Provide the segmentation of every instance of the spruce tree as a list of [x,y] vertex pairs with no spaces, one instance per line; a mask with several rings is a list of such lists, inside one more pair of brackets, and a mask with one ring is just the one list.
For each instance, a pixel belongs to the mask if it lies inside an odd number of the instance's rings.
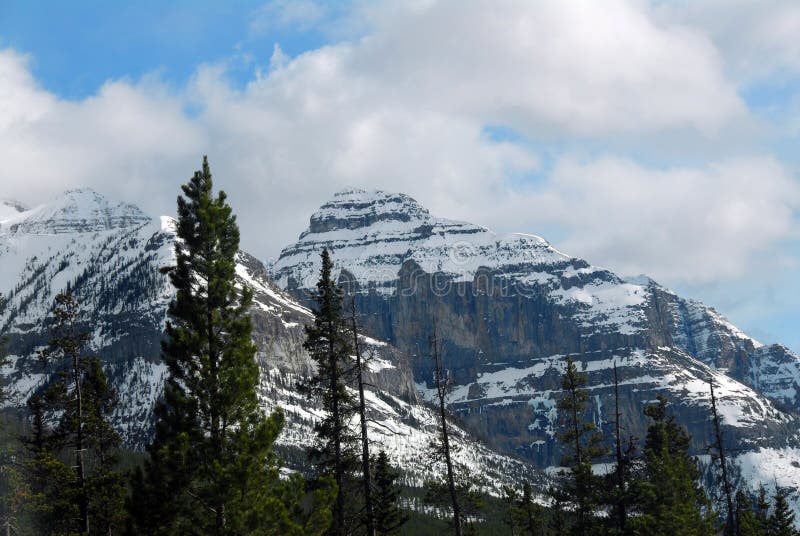
[[544,508],[535,502],[530,484],[525,482],[522,488],[522,492],[520,495],[514,488],[505,487],[505,498],[508,504],[509,522],[512,534],[523,536],[539,536],[545,533],[545,529]]
[[567,516],[566,509],[568,497],[562,488],[557,486],[551,486],[548,490],[548,495],[551,500],[551,504],[550,508],[551,512],[548,526],[554,536],[564,536],[567,532]]
[[754,512],[752,503],[743,490],[739,488],[735,496],[735,514],[734,525],[736,528],[736,536],[765,536],[765,535],[758,521]]
[[[49,487],[55,484],[55,480],[49,470],[49,461],[52,457],[48,450],[47,441],[48,435],[46,427],[45,404],[40,395],[35,393],[27,400],[30,432],[22,438],[26,453],[26,458],[24,464],[24,472],[28,493],[27,509],[30,514],[30,524],[37,533],[48,534],[55,525],[54,521],[47,514],[53,504],[47,499],[54,494],[49,492]],[[62,463],[62,468],[67,469]]]
[[798,532],[795,530],[794,525],[795,514],[790,509],[786,496],[779,488],[774,495],[773,509],[767,524],[767,532],[768,536],[797,536]]
[[[23,520],[24,497],[28,492],[21,469],[20,458],[21,458],[17,443],[9,434],[9,428],[6,415],[2,414],[0,418],[0,441],[1,446],[0,453],[0,532],[7,534],[23,534],[21,524],[26,520]],[[0,405],[4,405],[11,400],[12,394],[7,377],[0,373]],[[0,335],[0,369],[8,366],[9,362],[6,352],[7,337]],[[0,294],[0,311],[1,313],[5,304],[4,298]]]
[[[99,360],[82,353],[89,334],[78,329],[77,318],[80,305],[70,293],[57,295],[54,310],[56,322],[53,338],[48,348],[41,352],[42,359],[62,369],[46,390],[44,397],[34,394],[28,402],[33,418],[31,434],[26,440],[32,455],[27,465],[35,522],[41,531],[45,533],[108,534],[121,529],[124,523],[124,481],[117,468],[120,437],[109,421],[116,404],[116,394],[109,386]],[[45,415],[58,416],[55,426],[47,424]],[[73,466],[63,460],[74,460]]]
[[300,533],[302,527],[292,516],[295,506],[289,498],[298,496],[299,479],[280,480],[279,463],[272,446],[284,423],[280,410],[267,417],[260,408],[256,391],[259,375],[248,312],[253,292],[246,286],[238,291],[235,281],[235,258],[239,245],[239,230],[224,191],[215,195],[208,161],[204,157],[202,168],[182,187],[183,195],[178,197],[177,239],[175,246],[176,265],[168,273],[176,294],[169,306],[165,340],[162,344],[162,358],[168,369],[164,393],[156,408],[157,426],[144,469],[134,476],[132,501],[128,504],[134,517],[130,532],[144,534],[198,534],[219,535]]
[[563,430],[559,437],[565,448],[565,453],[562,459],[562,465],[570,469],[562,475],[565,477],[563,490],[568,501],[574,506],[576,522],[572,529],[573,534],[584,535],[589,534],[597,528],[593,520],[595,510],[601,501],[601,489],[600,480],[592,471],[592,461],[606,453],[602,445],[602,436],[595,428],[594,424],[584,418],[585,405],[588,400],[588,392],[585,388],[587,381],[586,375],[579,372],[572,358],[567,355],[565,372],[562,379],[562,395],[557,405],[559,412],[560,423]]
[[24,535],[33,534],[33,522],[26,518],[25,510],[28,505],[29,490],[24,478],[23,472],[19,470],[16,451],[7,450],[2,453],[2,460],[0,464],[0,534],[11,535]]
[[380,450],[374,462],[374,483],[375,487],[374,498],[374,509],[375,531],[378,536],[388,536],[398,534],[402,526],[407,521],[407,516],[400,507],[399,502],[401,491],[397,484],[398,473],[391,465],[386,451]]
[[[0,403],[4,404],[10,400],[12,394],[9,385],[8,378],[4,375],[0,375]],[[9,363],[9,359],[6,351],[8,340],[7,336],[0,333],[0,368],[6,367]],[[0,313],[2,313],[7,303],[5,297],[0,293]]]
[[762,533],[766,534],[767,532],[769,517],[769,512],[770,506],[766,490],[762,482],[759,486],[759,489],[755,505],[755,515],[757,524]]
[[637,483],[636,490],[639,500],[637,506],[640,514],[628,520],[635,534],[643,536],[673,536],[677,534],[688,536],[714,536],[714,514],[705,492],[698,484],[699,472],[696,463],[688,452],[690,439],[686,431],[675,422],[673,418],[666,415],[666,399],[659,396],[659,403],[645,407],[645,414],[653,420],[648,429],[645,447],[645,460],[644,480]]
[[309,395],[318,397],[326,414],[315,426],[318,441],[308,449],[309,458],[314,465],[318,476],[331,475],[338,489],[333,509],[333,521],[329,534],[340,536],[353,531],[357,510],[351,499],[356,481],[355,475],[357,468],[357,439],[349,427],[356,410],[354,398],[346,386],[352,379],[353,368],[350,358],[353,352],[348,327],[342,315],[342,291],[332,278],[333,264],[326,248],[321,255],[321,268],[315,296],[314,324],[306,327],[306,339],[304,347],[317,364],[317,372],[304,387]]

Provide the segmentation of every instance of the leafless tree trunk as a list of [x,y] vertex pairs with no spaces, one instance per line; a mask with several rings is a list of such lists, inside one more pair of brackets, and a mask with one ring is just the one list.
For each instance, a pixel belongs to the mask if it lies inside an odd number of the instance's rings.
[[77,304],[69,294],[64,301],[65,309],[64,313],[67,324],[67,337],[63,339],[65,352],[68,352],[72,362],[72,373],[76,396],[77,430],[75,445],[77,478],[80,491],[78,503],[83,530],[88,534],[89,530],[88,499],[86,491],[84,462],[83,458],[84,446],[83,429],[84,419],[83,415],[82,382],[79,336],[75,332],[75,319],[77,315]]
[[356,361],[356,368],[358,384],[359,398],[359,410],[361,429],[362,457],[362,465],[363,481],[366,515],[366,528],[368,536],[375,536],[375,530],[374,515],[372,497],[372,481],[370,469],[370,460],[368,435],[364,389],[363,372],[363,364],[361,355],[356,317],[355,297],[351,297],[351,311],[352,331]]
[[435,363],[435,378],[438,398],[442,431],[442,448],[446,463],[448,487],[452,502],[454,527],[456,536],[462,536],[461,521],[461,514],[455,484],[455,480],[453,466],[450,453],[449,436],[447,425],[445,402],[446,402],[446,381],[442,376],[442,366],[438,348],[438,342],[435,327],[434,325],[434,331],[429,340]]
[[621,534],[625,530],[627,515],[625,502],[623,498],[625,492],[624,469],[623,464],[625,461],[622,454],[620,425],[621,415],[619,407],[619,401],[618,378],[616,361],[614,361],[613,369],[614,375],[615,415],[615,432],[616,448],[615,452],[616,458],[616,471],[618,494],[617,502],[616,506],[617,510],[617,524]]
[[714,391],[713,376],[709,380],[711,399],[711,404],[716,446],[722,470],[723,488],[725,494],[727,510],[727,514],[725,532],[726,536],[735,534],[733,503],[731,486],[727,472],[727,465],[723,445],[722,435],[720,425],[716,404],[716,399]]

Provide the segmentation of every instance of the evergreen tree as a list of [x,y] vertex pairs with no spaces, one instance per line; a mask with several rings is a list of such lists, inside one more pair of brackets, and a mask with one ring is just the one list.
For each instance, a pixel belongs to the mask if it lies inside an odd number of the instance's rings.
[[509,520],[512,534],[523,536],[540,536],[545,533],[545,527],[544,508],[535,502],[530,484],[526,482],[523,484],[521,496],[515,489],[508,487],[505,488],[505,498],[508,504]]
[[177,241],[175,247],[176,266],[168,272],[177,294],[170,304],[162,357],[169,370],[163,396],[156,409],[157,427],[144,469],[133,478],[133,495],[129,505],[133,518],[130,531],[139,534],[197,534],[220,535],[261,534],[299,534],[303,526],[294,516],[297,497],[303,496],[302,479],[281,480],[273,444],[284,423],[280,410],[267,417],[260,408],[256,391],[260,371],[254,358],[256,348],[251,341],[252,326],[248,312],[253,292],[246,286],[239,291],[235,284],[235,258],[239,244],[239,229],[222,190],[215,197],[208,161],[204,158],[202,168],[182,187],[183,195],[178,197]]
[[659,396],[659,403],[645,408],[645,414],[653,420],[648,429],[645,447],[645,469],[644,480],[637,485],[639,515],[628,520],[635,534],[643,536],[672,536],[679,534],[686,536],[713,536],[714,532],[714,515],[705,492],[698,484],[699,472],[695,462],[688,454],[690,439],[686,431],[677,424],[672,417],[666,417],[666,399]]
[[739,489],[735,496],[735,516],[734,525],[736,528],[736,536],[765,536],[763,531],[757,519],[753,509],[753,505],[742,489]]
[[0,467],[0,533],[8,535],[24,535],[33,534],[32,529],[33,522],[26,517],[27,498],[29,494],[27,485],[25,481],[23,472],[19,469],[18,454],[15,450],[7,449],[2,454],[2,461]]
[[[110,388],[98,359],[83,355],[82,349],[88,337],[87,333],[79,331],[77,324],[78,303],[71,294],[58,294],[54,311],[56,325],[50,347],[41,353],[43,360],[66,366],[49,385],[43,398],[34,394],[28,402],[33,418],[31,434],[26,441],[32,455],[28,465],[28,474],[37,524],[43,533],[109,534],[123,527],[125,521],[123,505],[125,488],[122,476],[116,469],[120,439],[109,420],[116,403],[116,395]],[[56,426],[47,426],[45,415],[59,416]],[[75,459],[74,471],[63,459]]]
[[340,536],[353,531],[357,510],[351,499],[356,481],[357,459],[357,439],[350,429],[349,424],[356,411],[356,402],[346,386],[352,378],[352,365],[349,361],[353,351],[348,333],[348,328],[342,316],[342,291],[332,279],[333,264],[326,248],[321,255],[322,264],[315,297],[314,324],[306,327],[306,339],[304,347],[317,364],[317,372],[305,386],[307,393],[319,397],[326,415],[315,426],[318,441],[309,450],[309,458],[315,466],[318,475],[329,475],[333,477],[337,491],[330,534]]
[[[8,378],[4,375],[0,375],[0,404],[4,404],[11,399],[11,393],[9,386]],[[5,335],[0,334],[0,368],[5,368],[9,363],[8,355],[6,351],[7,347],[8,339]],[[0,314],[4,309],[7,303],[4,296],[0,293]]]
[[767,532],[768,536],[797,536],[798,532],[795,530],[794,525],[795,514],[791,511],[787,501],[786,496],[782,491],[777,490],[774,497],[773,510],[771,515],[768,520],[767,527]]
[[755,515],[757,524],[762,533],[766,534],[768,526],[770,506],[766,490],[762,482],[759,486],[759,490],[756,501],[755,508]]
[[407,521],[407,516],[399,506],[401,491],[396,482],[400,474],[391,466],[388,455],[381,449],[374,462],[374,483],[375,487],[374,498],[374,509],[375,529],[377,536],[388,536],[398,534],[402,526]]
[[[52,456],[48,451],[47,442],[47,434],[44,402],[38,394],[34,393],[27,402],[30,423],[30,433],[22,438],[27,456],[24,462],[24,477],[27,488],[28,501],[26,508],[30,516],[29,523],[36,533],[43,534],[48,534],[55,525],[54,520],[47,515],[49,502],[46,497],[54,495],[48,489],[56,482],[48,470]],[[61,464],[61,469],[67,469]]]
[[554,536],[564,536],[567,532],[567,524],[566,505],[568,497],[560,487],[552,486],[548,490],[548,494],[551,499],[551,513],[548,526]]
[[572,534],[583,535],[591,534],[597,527],[593,520],[595,510],[601,501],[601,481],[592,471],[592,461],[606,453],[602,445],[602,436],[595,428],[594,424],[584,419],[585,405],[588,400],[588,392],[585,388],[587,381],[586,375],[579,372],[572,358],[568,356],[565,361],[567,365],[562,381],[562,395],[557,405],[559,412],[560,424],[563,430],[559,437],[565,448],[565,452],[561,464],[570,469],[562,475],[565,477],[563,491],[568,502],[574,506],[576,522],[572,528]]
[[[9,428],[6,415],[0,415],[0,444],[4,445],[0,451],[0,531],[5,534],[29,534],[22,531],[23,515],[23,509],[26,505],[24,498],[27,493],[27,487],[20,469],[20,453],[15,441],[8,433]],[[6,375],[0,375],[0,405],[4,405],[11,400],[12,395]],[[6,367],[9,363],[6,351],[7,338],[0,335],[0,368]],[[0,313],[3,309],[5,304],[4,297],[0,294]]]
[[127,485],[121,472],[117,470],[121,438],[109,421],[117,402],[117,395],[111,388],[98,359],[90,359],[84,380],[86,432],[86,447],[92,458],[92,470],[87,479],[88,494],[90,498],[88,512],[93,524],[92,534],[106,535],[116,533],[122,529],[126,521],[126,515],[124,499],[127,492]]

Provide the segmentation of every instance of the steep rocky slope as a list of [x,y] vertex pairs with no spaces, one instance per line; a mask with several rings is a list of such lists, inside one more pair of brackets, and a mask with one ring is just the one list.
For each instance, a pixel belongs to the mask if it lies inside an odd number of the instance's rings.
[[672,410],[692,433],[696,452],[702,453],[711,440],[708,381],[713,377],[729,446],[756,459],[761,445],[776,448],[798,445],[796,412],[800,406],[800,357],[780,345],[764,346],[744,334],[707,305],[680,297],[646,277],[628,279],[560,252],[540,237],[524,234],[500,236],[480,226],[435,217],[407,195],[376,191],[349,190],[338,193],[312,216],[308,230],[283,250],[271,273],[275,281],[302,302],[307,302],[321,250],[328,247],[345,287],[354,295],[372,333],[414,356],[413,367],[421,392],[430,396],[431,372],[427,341],[434,323],[444,346],[444,360],[455,385],[451,405],[474,432],[500,450],[521,455],[543,467],[558,465],[561,448],[555,439],[556,407],[565,355],[572,355],[588,374],[591,393],[589,416],[608,433],[613,419],[613,364],[618,366],[621,382],[621,405],[626,433],[643,438],[646,424],[641,408],[661,393],[669,397]]
[[[114,421],[129,446],[142,448],[152,427],[152,408],[159,394],[166,370],[159,357],[162,334],[172,289],[160,269],[173,263],[174,223],[168,216],[155,221],[132,205],[112,203],[91,190],[73,190],[44,205],[31,209],[9,205],[0,215],[0,292],[9,299],[0,313],[0,332],[8,335],[11,365],[5,370],[17,395],[14,403],[21,405],[34,390],[41,388],[59,364],[43,369],[35,354],[48,341],[52,303],[57,293],[70,289],[82,303],[80,323],[91,333],[90,350],[101,358],[120,399]],[[251,313],[261,369],[260,395],[266,409],[283,408],[288,422],[280,441],[290,454],[307,446],[314,421],[319,414],[314,403],[297,394],[296,383],[314,369],[303,347],[304,325],[312,321],[310,312],[268,281],[264,265],[243,251],[237,257],[238,284],[254,288],[254,302]],[[420,453],[436,435],[434,413],[419,400],[408,357],[390,344],[364,336],[363,343],[372,359],[369,383],[375,386],[369,394],[372,436],[404,465],[404,474],[410,483],[418,483],[431,475],[432,467]],[[532,472],[525,464],[474,442],[470,435],[460,428],[455,435],[463,446],[459,461],[494,486]]]

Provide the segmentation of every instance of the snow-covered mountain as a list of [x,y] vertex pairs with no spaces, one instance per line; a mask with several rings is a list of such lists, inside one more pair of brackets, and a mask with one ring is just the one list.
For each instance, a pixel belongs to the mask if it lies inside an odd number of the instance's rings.
[[[295,383],[314,368],[303,348],[304,325],[310,322],[309,297],[317,276],[319,251],[330,248],[342,281],[355,296],[367,334],[364,342],[374,355],[371,393],[372,433],[404,465],[409,483],[420,483],[432,470],[420,452],[435,435],[435,416],[421,400],[430,397],[431,370],[427,341],[434,318],[454,387],[450,403],[463,422],[457,433],[461,462],[494,486],[532,472],[522,458],[543,469],[557,464],[561,454],[555,436],[563,357],[571,354],[590,377],[592,419],[607,432],[613,417],[613,365],[618,366],[625,431],[642,438],[646,421],[640,409],[658,394],[666,394],[678,419],[689,427],[699,454],[710,441],[708,378],[714,378],[727,438],[748,478],[795,488],[800,479],[800,441],[797,436],[799,357],[783,346],[761,346],[704,304],[682,298],[648,278],[626,279],[556,250],[540,237],[522,234],[499,236],[480,226],[436,218],[411,198],[400,194],[351,190],[337,194],[312,217],[308,231],[285,250],[270,272],[253,256],[239,252],[237,278],[255,290],[252,318],[262,373],[260,392],[265,408],[283,407],[288,424],[280,439],[288,454],[307,444],[318,408],[296,393]],[[35,352],[48,341],[50,308],[57,293],[70,288],[83,303],[82,322],[91,331],[91,349],[102,358],[121,399],[115,419],[129,445],[141,447],[150,431],[152,409],[166,372],[159,359],[159,346],[172,289],[160,269],[173,263],[174,225],[170,218],[151,219],[132,205],[112,203],[91,190],[75,190],[32,210],[15,203],[0,203],[0,292],[9,299],[0,313],[0,331],[10,336],[11,366],[7,369],[21,402],[54,371],[42,369]]]
[[26,206],[20,202],[9,199],[0,199],[0,221],[10,218],[24,211],[28,210]]
[[[455,384],[451,404],[472,431],[502,451],[523,456],[542,467],[558,465],[561,450],[555,439],[556,405],[565,355],[573,356],[589,376],[592,419],[610,435],[614,415],[613,367],[616,362],[621,380],[621,404],[626,432],[642,438],[647,424],[641,408],[660,394],[667,396],[679,420],[690,428],[698,454],[711,442],[709,380],[713,378],[729,447],[746,455],[751,472],[760,466],[764,482],[795,472],[800,460],[759,453],[759,448],[797,448],[797,413],[800,408],[800,357],[781,345],[763,346],[737,329],[711,307],[679,296],[646,277],[627,279],[556,250],[543,238],[526,234],[499,235],[474,224],[438,218],[407,195],[379,191],[347,190],[338,193],[311,216],[310,225],[297,241],[284,249],[270,272],[277,284],[305,303],[313,286],[321,250],[328,247],[342,283],[354,294],[371,333],[414,357],[412,366],[422,394],[430,397],[431,369],[426,342],[435,322],[440,340],[444,341],[444,360]],[[767,464],[783,458],[780,470]]]
[[[8,299],[0,314],[0,332],[9,336],[10,365],[6,370],[20,406],[56,369],[43,369],[36,352],[49,341],[50,311],[57,293],[70,289],[81,303],[81,324],[91,333],[90,350],[101,358],[120,399],[114,419],[128,446],[142,448],[152,428],[152,408],[159,394],[166,371],[159,358],[161,339],[172,289],[160,269],[173,264],[174,222],[170,217],[152,219],[130,204],[112,203],[93,190],[72,190],[44,205],[30,209],[8,202],[0,213],[0,292]],[[237,258],[237,283],[254,288],[254,301],[251,313],[261,369],[260,395],[266,409],[284,408],[287,425],[279,440],[289,454],[306,446],[319,412],[314,403],[297,394],[295,384],[314,368],[302,346],[305,325],[312,321],[311,312],[268,281],[265,267],[248,253],[240,252]],[[364,336],[363,344],[372,357],[370,383],[377,387],[369,393],[372,436],[403,465],[406,481],[418,484],[432,473],[429,461],[419,454],[436,435],[435,415],[418,397],[408,357],[387,343]],[[458,455],[460,462],[484,478],[489,488],[534,474],[529,465],[493,451],[474,440],[463,428],[454,434],[463,447]]]

